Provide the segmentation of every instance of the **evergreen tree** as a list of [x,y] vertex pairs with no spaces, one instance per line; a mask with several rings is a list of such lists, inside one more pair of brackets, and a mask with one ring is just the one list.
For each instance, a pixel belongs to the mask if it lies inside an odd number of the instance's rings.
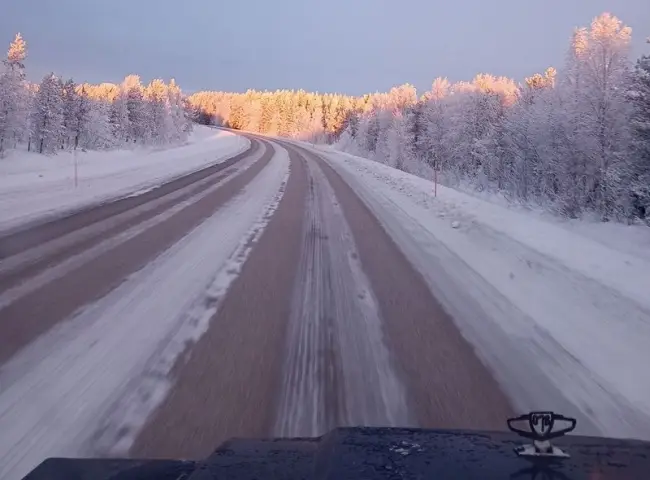
[[76,90],[76,84],[70,79],[63,84],[62,92],[63,98],[63,129],[62,148],[75,147],[75,137],[76,139],[80,130],[79,120],[80,120],[78,112],[80,100]]
[[126,141],[133,143],[143,143],[146,141],[148,114],[144,100],[143,88],[138,75],[129,75],[124,80],[122,84],[122,93],[125,99],[128,122],[126,126]]
[[36,96],[34,107],[32,114],[32,127],[34,134],[34,139],[38,153],[54,154],[59,149],[64,135],[64,108],[62,91],[64,90],[60,79],[52,73],[45,76],[40,84],[38,92]]
[[24,62],[27,55],[27,46],[19,32],[8,49],[7,57],[3,62],[4,70],[0,75],[0,152],[9,148],[15,148],[18,142],[26,139],[28,131],[27,118],[28,95],[25,77],[25,67]]
[[79,147],[83,133],[89,131],[88,125],[91,120],[91,102],[87,94],[84,86],[83,85],[77,95],[77,100],[75,108],[75,117],[73,122],[72,135],[72,145],[75,149]]
[[632,214],[646,220],[650,224],[650,55],[644,55],[637,63],[634,72],[632,86],[629,93],[629,97],[633,105],[632,124],[633,137],[632,146],[632,155],[633,163],[630,167],[632,171],[630,185],[631,193]]

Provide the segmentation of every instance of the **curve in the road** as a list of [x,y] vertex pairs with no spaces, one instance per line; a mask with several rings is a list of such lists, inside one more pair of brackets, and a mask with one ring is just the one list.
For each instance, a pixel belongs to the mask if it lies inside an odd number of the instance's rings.
[[[231,276],[223,293],[206,292],[204,300],[212,318],[173,365],[173,386],[138,434],[129,454],[150,457],[203,457],[225,440],[236,436],[318,435],[335,426],[354,424],[499,429],[512,409],[505,395],[435,298],[423,278],[359,196],[324,158],[293,143],[250,136],[251,150],[217,166],[206,169],[142,195],[114,202],[0,238],[0,342],[0,380],[8,390],[0,393],[0,424],[22,435],[22,445],[39,429],[28,419],[15,416],[28,411],[44,417],[43,401],[18,402],[38,386],[46,383],[52,395],[69,400],[78,381],[73,370],[59,373],[68,383],[60,388],[48,375],[57,368],[73,367],[71,358],[95,347],[84,341],[104,335],[107,340],[91,365],[79,366],[86,382],[113,350],[137,348],[137,341],[150,335],[141,325],[127,343],[128,332],[111,330],[112,317],[121,330],[137,321],[139,313],[158,312],[167,329],[157,333],[153,344],[165,348],[177,327],[177,312],[163,315],[161,310],[139,303],[135,292],[123,293],[131,278],[146,270],[173,272],[183,259],[169,257],[190,234],[202,229],[203,242],[222,222],[225,229],[233,228],[232,217],[236,208],[248,209],[232,235],[215,235],[218,264],[204,266],[202,276],[218,268]],[[102,315],[91,335],[67,340],[55,354],[57,365],[49,366],[47,357],[32,359],[33,369],[22,358],[52,327],[70,319],[89,322],[96,309]],[[122,400],[132,398],[121,390],[142,388],[132,382],[140,381],[127,357],[114,359],[115,369],[107,384],[116,387],[110,398],[90,400],[107,422]],[[288,150],[290,162],[288,181],[280,187],[277,208],[264,219],[264,227],[245,235],[250,221],[278,189],[288,159],[274,157],[274,143]],[[241,237],[245,240],[243,265],[229,271],[228,259]],[[100,432],[83,432],[66,424],[66,431],[76,433],[75,442],[103,438]],[[68,422],[72,405],[50,408],[56,421]],[[34,439],[54,451],[52,425],[45,425],[47,440]],[[12,473],[29,464],[29,459],[12,458]],[[107,389],[94,378],[88,387],[96,396]],[[155,260],[164,255],[167,261],[157,270]],[[165,281],[174,290],[183,280]],[[107,445],[83,445],[96,452]],[[141,353],[138,362],[148,363],[148,353]],[[71,453],[86,451],[73,442]],[[143,291],[157,285],[154,277]],[[26,452],[30,459],[40,452]],[[169,307],[173,298],[160,303]]]

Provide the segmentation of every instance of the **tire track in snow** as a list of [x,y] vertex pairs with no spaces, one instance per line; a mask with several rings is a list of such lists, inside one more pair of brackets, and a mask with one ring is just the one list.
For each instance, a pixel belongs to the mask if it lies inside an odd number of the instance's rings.
[[308,159],[309,189],[303,238],[303,250],[296,282],[287,338],[287,356],[280,404],[274,434],[281,436],[318,436],[335,427],[348,425],[403,426],[411,424],[404,389],[392,367],[388,351],[383,342],[379,311],[368,281],[362,269],[352,234],[329,182],[313,159]]
[[357,245],[361,261],[376,297],[382,315],[385,340],[395,360],[401,379],[405,382],[408,402],[418,426],[438,428],[464,428],[493,430],[503,428],[503,420],[513,413],[512,407],[490,372],[477,357],[472,347],[463,337],[451,319],[434,296],[423,276],[393,240],[379,220],[386,220],[376,215],[365,203],[364,192],[354,178],[342,177],[319,155],[300,147],[319,164],[338,198]]

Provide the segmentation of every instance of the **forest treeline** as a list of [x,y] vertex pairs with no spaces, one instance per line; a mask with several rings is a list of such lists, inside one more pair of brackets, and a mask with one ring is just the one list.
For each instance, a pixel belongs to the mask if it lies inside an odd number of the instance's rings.
[[431,89],[419,95],[410,84],[393,87],[389,92],[354,96],[296,91],[199,92],[185,98],[178,84],[155,79],[144,86],[137,74],[127,76],[121,84],[78,84],[49,73],[37,84],[26,80],[27,45],[19,34],[11,44],[0,71],[0,157],[17,148],[49,154],[75,148],[102,149],[182,143],[191,131],[192,122],[220,124],[239,129],[333,144],[338,148],[430,179],[436,169],[441,182],[449,186],[498,193],[513,202],[539,205],[572,218],[595,212],[603,219],[650,220],[650,55],[635,60],[630,58],[631,29],[615,16],[605,13],[594,19],[589,27],[577,28],[571,36],[562,68],[549,68],[522,81],[480,73],[473,80],[453,83],[442,77],[433,80]]
[[168,84],[158,78],[143,86],[138,75],[128,75],[120,85],[105,83],[99,85],[77,84],[71,79],[65,80],[52,73],[45,76],[40,83],[30,83],[26,79],[27,44],[18,33],[10,46],[0,74],[0,156],[9,150],[22,148],[46,154],[54,154],[62,150],[79,148],[88,149],[106,149],[137,145],[161,145],[184,141],[191,131],[192,123],[187,115],[188,107],[180,89],[172,79]]
[[452,83],[443,77],[435,79],[430,90],[419,96],[412,85],[397,86],[386,93],[376,93],[357,97],[286,90],[271,92],[249,91],[245,93],[199,92],[188,97],[196,122],[221,124],[244,130],[332,143],[342,150],[363,156],[427,178],[437,169],[441,180],[446,185],[498,193],[512,201],[539,205],[570,217],[579,217],[586,213],[596,213],[603,219],[648,219],[650,215],[650,55],[634,61],[630,58],[631,29],[613,15],[606,13],[594,19],[589,27],[577,28],[571,36],[564,65],[560,69],[550,68],[519,83],[511,79],[484,74],[477,75],[472,81]]

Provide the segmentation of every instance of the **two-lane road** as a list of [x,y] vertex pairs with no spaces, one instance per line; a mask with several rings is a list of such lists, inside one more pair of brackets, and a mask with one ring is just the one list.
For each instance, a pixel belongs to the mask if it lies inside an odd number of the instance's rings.
[[233,436],[318,435],[335,426],[357,424],[500,429],[511,410],[508,400],[428,289],[424,281],[357,195],[324,159],[291,143],[251,138],[251,149],[229,160],[148,193],[95,208],[0,239],[0,477],[15,478],[46,456],[116,454],[155,457],[202,457],[221,442]]

